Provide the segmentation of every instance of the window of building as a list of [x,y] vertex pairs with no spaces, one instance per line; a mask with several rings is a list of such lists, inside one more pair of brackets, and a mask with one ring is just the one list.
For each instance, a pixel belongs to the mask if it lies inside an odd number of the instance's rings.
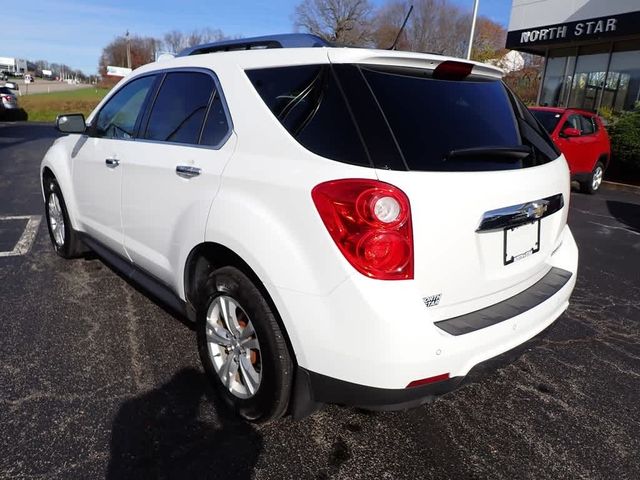
[[640,101],[640,41],[621,42],[617,43],[612,54],[610,66],[602,97],[601,107],[611,108],[615,111],[632,110],[636,102]]
[[593,110],[597,108],[600,91],[604,86],[606,75],[610,48],[608,44],[590,46],[581,48],[578,56],[568,104],[569,107]]
[[553,50],[549,53],[541,95],[540,104],[546,106],[562,106],[566,104],[568,94],[572,81],[572,76],[575,64],[576,49],[563,49]]

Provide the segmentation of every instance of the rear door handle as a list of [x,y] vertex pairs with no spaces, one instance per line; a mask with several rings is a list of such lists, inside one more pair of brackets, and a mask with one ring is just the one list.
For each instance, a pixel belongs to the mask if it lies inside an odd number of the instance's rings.
[[178,165],[180,166],[176,166],[176,174],[183,178],[192,178],[201,175],[201,169],[197,167]]
[[105,158],[105,163],[108,168],[116,168],[120,163],[118,159],[112,158],[107,158],[106,160]]

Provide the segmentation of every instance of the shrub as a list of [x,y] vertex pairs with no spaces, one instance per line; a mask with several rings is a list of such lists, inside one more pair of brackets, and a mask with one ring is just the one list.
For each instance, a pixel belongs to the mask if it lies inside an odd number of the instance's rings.
[[611,141],[612,155],[612,159],[620,165],[623,169],[640,173],[640,106],[636,104],[636,108],[633,111],[622,114],[608,129]]

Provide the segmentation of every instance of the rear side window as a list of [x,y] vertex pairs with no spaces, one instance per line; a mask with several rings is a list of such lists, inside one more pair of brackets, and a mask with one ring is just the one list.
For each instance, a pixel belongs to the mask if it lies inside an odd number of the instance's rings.
[[266,104],[280,122],[297,141],[309,150],[319,155],[346,163],[370,166],[365,150],[338,84],[334,73],[329,65],[307,65],[303,66],[273,68],[247,71],[247,75]]
[[305,147],[315,153],[338,161],[395,170],[438,171],[469,171],[514,169],[538,165],[557,158],[550,139],[528,112],[524,110],[500,80],[471,77],[461,80],[433,78],[431,71],[423,69],[341,64],[337,65],[318,65],[252,70],[246,72],[261,97],[282,125]]
[[213,79],[209,74],[194,72],[173,72],[167,74],[160,88],[152,108],[144,138],[153,140],[189,144],[198,144],[204,120],[207,113],[209,102],[215,90],[215,84]]
[[215,91],[213,100],[212,100],[202,133],[200,144],[211,146],[218,146],[226,137],[230,129],[220,93],[221,92]]

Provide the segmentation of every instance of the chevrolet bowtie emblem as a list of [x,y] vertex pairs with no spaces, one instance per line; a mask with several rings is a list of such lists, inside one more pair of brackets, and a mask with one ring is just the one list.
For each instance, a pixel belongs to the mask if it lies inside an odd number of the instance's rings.
[[525,211],[527,218],[532,219],[538,219],[542,217],[546,212],[548,207],[546,203],[538,202],[532,202],[525,207]]

